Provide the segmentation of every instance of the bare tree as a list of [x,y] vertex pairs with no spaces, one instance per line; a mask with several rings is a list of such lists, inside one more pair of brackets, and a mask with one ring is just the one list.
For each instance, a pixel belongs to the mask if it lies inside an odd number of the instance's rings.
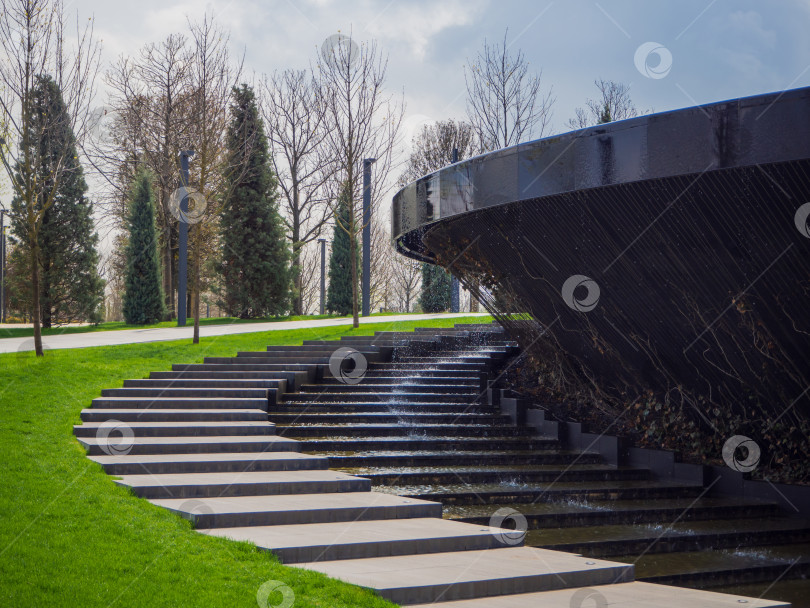
[[391,244],[391,237],[384,223],[379,220],[379,216],[374,215],[371,222],[370,267],[370,310],[374,311],[380,308],[390,308],[393,292],[391,278],[393,270],[392,263],[396,254]]
[[273,151],[272,160],[285,201],[285,220],[293,253],[293,274],[296,293],[293,308],[294,314],[304,314],[302,251],[306,244],[320,237],[324,224],[331,218],[330,197],[327,186],[334,172],[335,163],[325,157],[324,139],[328,136],[324,127],[325,106],[319,92],[318,83],[307,70],[284,70],[264,79],[262,108]]
[[549,122],[554,101],[550,87],[547,93],[541,92],[541,72],[534,74],[529,71],[529,64],[521,50],[510,55],[506,31],[501,45],[491,45],[485,40],[482,51],[465,68],[465,80],[467,91],[467,115],[479,139],[488,151],[517,144],[533,137],[542,137]]
[[[60,0],[0,0],[0,125],[4,126],[0,138],[0,156],[19,204],[12,209],[12,217],[25,226],[27,244],[30,249],[31,285],[35,351],[37,356],[43,356],[40,316],[39,233],[43,219],[67,173],[75,163],[65,157],[66,147],[41,153],[33,139],[36,128],[59,130],[69,126],[79,142],[84,139],[88,122],[89,103],[94,94],[95,77],[98,71],[100,47],[93,37],[92,20],[82,28],[77,24],[73,49],[66,46],[64,7]],[[59,85],[66,107],[63,115],[46,117],[45,123],[37,124],[32,95],[38,78],[50,74]],[[64,155],[53,159],[54,152]]]
[[301,290],[302,310],[301,314],[318,314],[319,310],[320,294],[320,247],[316,244],[310,243],[301,248]]
[[[228,49],[229,36],[206,14],[201,22],[189,24],[194,45],[189,68],[189,85],[192,92],[192,114],[195,124],[190,128],[191,138],[191,147],[195,152],[193,170],[197,189],[204,196],[205,209],[195,209],[195,215],[206,219],[189,225],[189,235],[191,266],[189,289],[194,324],[193,343],[199,343],[200,297],[203,277],[201,271],[204,261],[212,256],[216,250],[214,243],[217,234],[216,221],[222,202],[228,199],[227,192],[228,184],[238,182],[229,178],[245,170],[245,166],[229,157],[226,135],[230,102],[233,90],[241,77],[242,63],[232,64]],[[248,151],[252,145],[248,142]]]
[[397,302],[397,307],[399,311],[407,313],[411,312],[413,305],[417,300],[421,281],[422,267],[422,263],[405,256],[396,255],[392,260],[391,265],[392,287],[393,295]]
[[[362,181],[361,175],[363,159],[377,159],[374,168],[375,178],[372,182],[371,200],[378,205],[385,178],[393,164],[393,154],[402,118],[404,106],[384,93],[387,62],[374,41],[359,46],[349,35],[339,39],[318,65],[320,85],[325,106],[325,124],[327,136],[324,142],[336,164],[337,182],[346,185],[350,196],[348,222],[342,222],[336,212],[336,202],[333,211],[334,220],[350,237],[350,251],[357,252],[359,236],[363,226],[362,210],[360,206]],[[353,326],[359,327],[358,302],[359,290],[357,264],[352,262]]]
[[481,144],[471,124],[464,121],[455,121],[450,119],[445,121],[439,121],[431,125],[424,125],[419,133],[414,137],[413,150],[408,159],[405,170],[399,180],[400,185],[404,185],[423,176],[438,170],[452,162],[453,149],[458,150],[458,159],[462,160],[483,152]]
[[639,114],[631,100],[629,92],[630,87],[624,84],[601,79],[593,82],[600,91],[600,97],[596,99],[587,99],[585,108],[578,107],[575,111],[576,116],[568,121],[569,128],[578,129],[598,124],[602,124],[634,117]]
[[164,289],[167,307],[172,315],[175,309],[174,290],[174,260],[177,247],[177,223],[171,209],[171,196],[176,188],[179,165],[179,152],[188,142],[190,96],[188,90],[190,54],[185,37],[175,33],[159,43],[150,43],[143,47],[136,59],[122,57],[106,74],[105,79],[111,91],[109,101],[111,119],[110,138],[95,143],[93,151],[96,167],[108,185],[109,216],[120,228],[127,213],[122,203],[138,164],[142,163],[149,167],[156,180],[158,219],[161,238]]

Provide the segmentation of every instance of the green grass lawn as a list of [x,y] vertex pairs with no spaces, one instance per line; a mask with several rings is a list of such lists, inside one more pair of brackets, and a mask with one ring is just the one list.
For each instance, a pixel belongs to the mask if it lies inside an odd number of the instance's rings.
[[[131,329],[168,328],[177,326],[176,320],[146,325],[129,325],[124,322],[107,322],[96,325],[54,327],[41,330],[44,336],[118,330]],[[239,323],[257,323],[341,318],[341,315],[327,315],[315,315],[272,317],[253,319],[244,319],[233,317],[200,318],[200,326]],[[33,328],[25,327],[1,327],[0,332],[0,338],[27,337],[33,336]],[[401,313],[386,312],[382,313],[373,313],[369,316],[387,316],[412,313]],[[193,319],[189,317],[187,325],[193,327]]]
[[[267,332],[205,338],[195,347],[188,340],[79,349],[52,350],[39,360],[31,352],[0,354],[0,443],[3,471],[0,486],[0,606],[73,606],[110,608],[139,606],[194,607],[256,607],[259,587],[268,580],[280,581],[295,592],[294,608],[372,608],[392,605],[369,591],[299,569],[281,566],[271,554],[257,550],[253,545],[197,534],[185,520],[116,486],[99,465],[88,460],[72,433],[72,425],[81,423],[79,414],[103,388],[120,387],[124,379],[146,377],[151,370],[169,370],[172,363],[201,362],[204,356],[233,356],[239,350],[262,350],[269,344],[298,344],[305,339],[336,339],[342,335],[366,335],[388,329],[405,330],[428,325],[445,327],[464,322],[489,322],[489,317],[381,324],[354,330],[348,326]],[[280,605],[283,597],[277,592],[270,596],[269,606]]]

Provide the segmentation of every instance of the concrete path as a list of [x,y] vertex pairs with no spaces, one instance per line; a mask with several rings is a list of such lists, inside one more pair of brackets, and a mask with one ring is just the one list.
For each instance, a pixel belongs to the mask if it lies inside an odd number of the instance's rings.
[[[156,328],[104,331],[71,334],[43,336],[43,344],[46,349],[77,348],[187,339],[191,339],[193,335],[193,326],[186,327]],[[351,316],[328,319],[255,323],[232,323],[220,325],[206,325],[200,327],[200,337],[206,337],[278,330],[289,330],[309,328],[327,327],[351,324]],[[401,321],[415,321],[473,316],[485,316],[489,313],[443,313],[439,314],[419,314],[361,317],[360,325],[387,323]],[[0,353],[29,351],[34,349],[33,337],[0,338]]]

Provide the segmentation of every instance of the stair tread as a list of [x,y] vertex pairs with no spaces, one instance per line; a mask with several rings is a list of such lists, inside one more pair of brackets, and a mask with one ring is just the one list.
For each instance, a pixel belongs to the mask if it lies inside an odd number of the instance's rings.
[[357,480],[358,477],[326,469],[327,470],[262,471],[230,472],[153,474],[133,475],[123,475],[119,477],[120,483],[133,487],[145,487],[160,486],[164,487],[185,486],[226,486],[252,484],[283,483],[290,483],[294,482],[307,483],[330,481]]
[[327,458],[322,456],[290,451],[286,452],[263,452],[180,454],[110,455],[89,456],[91,460],[103,465],[126,463],[138,464],[177,463],[199,462],[203,463],[276,461],[303,461],[320,460],[326,462]]
[[[179,436],[133,437],[127,441],[135,445],[144,444],[174,445],[197,444],[219,444],[255,442],[260,443],[270,443],[290,445],[301,445],[300,441],[275,435],[215,435],[213,436]],[[76,437],[80,442],[87,445],[105,445],[109,442],[100,440],[96,437],[89,436],[87,437]]]
[[[195,503],[189,507],[208,510],[215,514],[226,514],[252,512],[268,512],[307,511],[311,510],[377,507],[398,507],[418,504],[427,505],[438,505],[434,502],[401,497],[372,491],[373,492],[350,492],[336,493],[269,495],[205,498],[194,499]],[[188,499],[176,498],[150,499],[153,504],[174,510],[181,510]]]
[[421,541],[439,538],[494,535],[498,533],[498,529],[433,518],[413,518],[390,520],[359,520],[351,522],[336,522],[299,525],[256,526],[199,530],[207,534],[252,542],[258,546],[269,550],[293,547],[320,546],[329,546],[340,544],[376,543],[389,541]]
[[[741,606],[740,600],[744,599],[747,608],[786,608],[790,605],[785,603],[701,590],[660,585],[635,581],[608,585],[589,586],[588,591],[597,593],[588,599],[589,593],[578,593],[579,589],[573,588],[454,601],[441,602],[441,608],[533,608],[542,606],[544,608],[570,608],[580,606],[600,605],[595,598],[601,596],[611,608],[682,608],[686,606],[693,608],[728,608]],[[408,608],[436,608],[437,604],[410,604]]]

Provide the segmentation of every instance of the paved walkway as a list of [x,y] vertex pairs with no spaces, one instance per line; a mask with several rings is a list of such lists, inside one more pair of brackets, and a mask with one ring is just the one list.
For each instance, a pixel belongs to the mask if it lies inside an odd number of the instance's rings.
[[[43,336],[43,347],[53,349],[77,348],[187,339],[191,339],[193,335],[193,324],[185,327],[133,329]],[[343,317],[328,319],[254,323],[234,323],[219,325],[206,325],[200,327],[200,337],[206,337],[268,331],[326,327],[351,324],[351,317]],[[361,317],[360,326],[372,324],[389,323],[399,321],[415,321],[473,316],[485,316],[489,313],[443,313],[439,314],[419,314]],[[32,337],[0,338],[0,353],[16,352],[34,349],[34,343]]]

